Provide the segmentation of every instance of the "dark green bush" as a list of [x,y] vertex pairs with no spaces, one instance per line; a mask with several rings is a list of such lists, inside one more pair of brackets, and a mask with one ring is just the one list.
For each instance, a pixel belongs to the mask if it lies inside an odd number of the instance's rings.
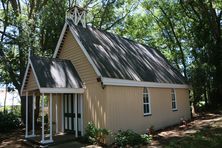
[[119,130],[118,133],[114,134],[114,136],[115,144],[119,146],[125,147],[127,145],[133,146],[143,144],[147,144],[151,142],[152,138],[152,137],[146,134],[141,135],[131,130],[123,131]]
[[103,128],[99,128],[95,127],[95,124],[91,122],[89,122],[87,126],[85,132],[86,130],[85,136],[88,142],[92,144],[104,145],[105,143],[105,139],[108,134],[109,136],[109,132],[108,130]]
[[7,113],[0,112],[0,132],[7,132],[13,129],[15,129],[19,127],[20,123],[20,122],[17,116],[12,113],[9,113],[5,112]]

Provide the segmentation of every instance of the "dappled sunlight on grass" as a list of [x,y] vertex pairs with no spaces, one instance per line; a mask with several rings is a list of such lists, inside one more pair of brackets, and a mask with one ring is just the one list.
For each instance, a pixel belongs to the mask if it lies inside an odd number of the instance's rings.
[[155,138],[153,146],[160,146],[172,148],[201,148],[222,147],[222,118],[221,114],[206,114],[198,117],[197,117],[185,127],[183,126],[177,126],[166,129],[158,133]]
[[208,129],[204,129],[194,134],[187,136],[181,138],[175,139],[170,140],[166,147],[173,147],[178,148],[176,147],[184,148],[188,148],[186,147],[193,148],[191,147],[195,148],[199,147],[202,148],[207,147],[205,148],[216,147],[221,147],[222,145],[222,128],[206,128]]

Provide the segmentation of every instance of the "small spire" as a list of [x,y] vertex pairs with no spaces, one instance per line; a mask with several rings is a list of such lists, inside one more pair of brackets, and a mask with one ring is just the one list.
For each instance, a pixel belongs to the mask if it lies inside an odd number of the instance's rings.
[[30,59],[30,58],[33,54],[33,53],[32,49],[29,48],[28,58]]
[[78,25],[80,22],[85,29],[86,27],[86,14],[87,10],[83,8],[79,7],[75,5],[75,6],[68,9],[66,17],[67,19],[71,19],[74,23],[76,25]]

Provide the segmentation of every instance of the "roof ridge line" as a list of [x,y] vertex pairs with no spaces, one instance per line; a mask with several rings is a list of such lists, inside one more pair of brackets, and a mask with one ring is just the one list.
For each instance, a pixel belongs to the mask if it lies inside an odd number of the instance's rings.
[[46,60],[50,60],[63,61],[71,61],[67,59],[62,59],[50,57],[43,57],[35,55],[30,57],[31,58],[32,57]]

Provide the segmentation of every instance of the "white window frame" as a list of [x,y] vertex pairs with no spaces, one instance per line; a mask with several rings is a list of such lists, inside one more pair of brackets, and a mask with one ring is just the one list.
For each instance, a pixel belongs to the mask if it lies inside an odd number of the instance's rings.
[[[146,116],[151,115],[151,101],[150,92],[148,88],[144,87],[143,90],[143,113],[145,117]],[[144,109],[144,105],[149,105],[149,112],[147,113],[144,112],[145,110]],[[147,95],[148,95],[148,103],[146,102],[144,102],[144,96]],[[144,92],[144,89],[148,90],[146,91],[148,92]]]
[[[171,105],[172,111],[177,111],[178,109],[177,108],[177,104],[176,91],[175,89],[171,89]],[[173,108],[173,103],[175,103],[175,108]],[[174,99],[173,101],[172,95],[174,95]]]

